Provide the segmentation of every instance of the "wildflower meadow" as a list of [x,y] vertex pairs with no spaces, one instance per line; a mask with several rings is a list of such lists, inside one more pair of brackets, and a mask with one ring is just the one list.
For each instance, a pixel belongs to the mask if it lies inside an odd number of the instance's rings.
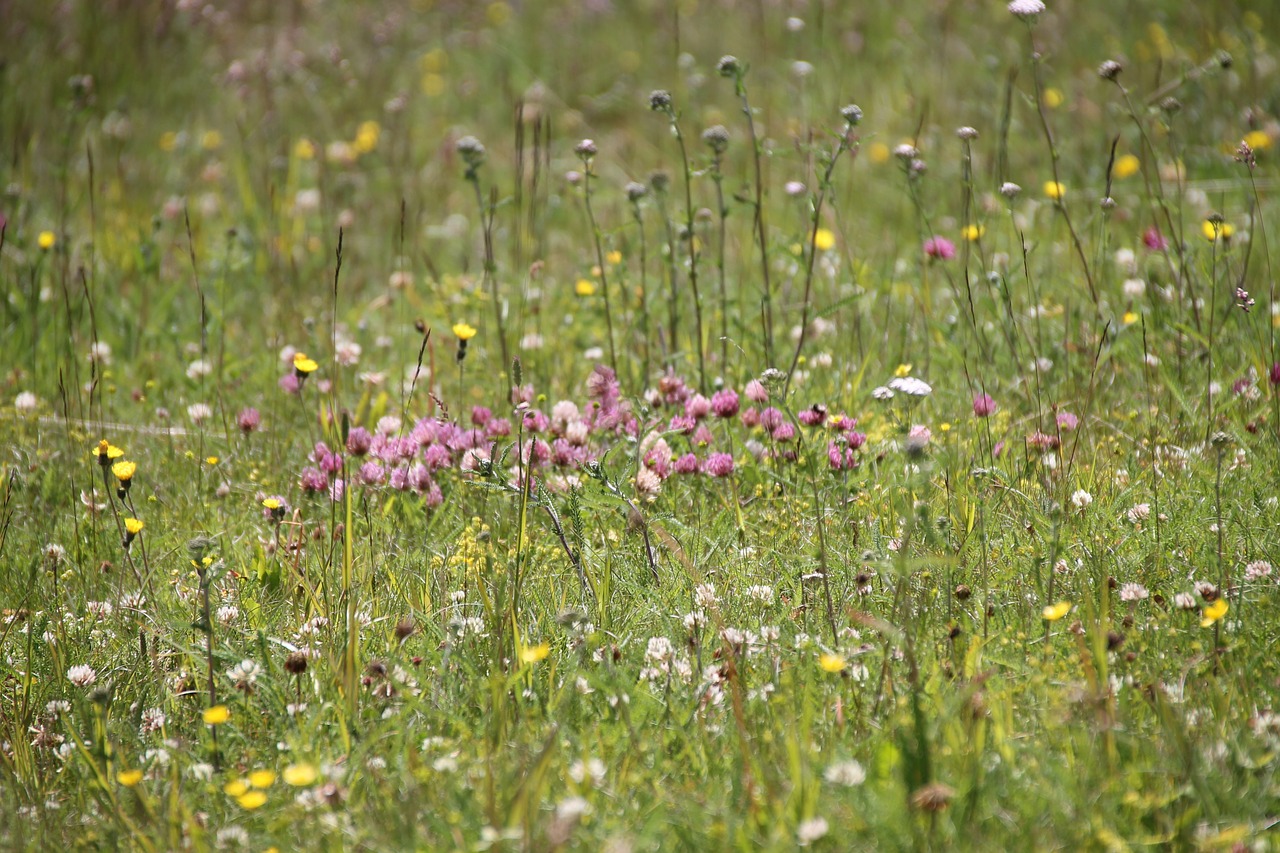
[[0,663],[0,850],[875,850],[1280,850],[1280,307],[1280,18],[1266,0],[918,0],[344,1],[333,0],[18,0],[0,5]]

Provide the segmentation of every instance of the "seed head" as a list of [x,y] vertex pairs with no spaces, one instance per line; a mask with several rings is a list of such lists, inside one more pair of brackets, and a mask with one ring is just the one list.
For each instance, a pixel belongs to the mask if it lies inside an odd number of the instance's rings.
[[649,97],[649,105],[651,110],[657,112],[669,112],[672,107],[672,98],[670,93],[665,90],[654,90]]
[[625,190],[628,200],[633,203],[637,202],[647,194],[648,188],[643,183],[632,181],[626,185]]
[[1112,60],[1105,60],[1098,68],[1097,72],[1099,77],[1105,80],[1110,81],[1115,81],[1123,69],[1123,66],[1118,61]]
[[729,141],[729,131],[722,125],[714,125],[703,132],[702,136],[703,142],[717,154],[723,153],[727,148]]

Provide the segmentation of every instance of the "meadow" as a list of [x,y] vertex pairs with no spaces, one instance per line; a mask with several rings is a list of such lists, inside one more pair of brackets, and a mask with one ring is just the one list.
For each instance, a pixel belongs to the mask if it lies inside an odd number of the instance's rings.
[[455,2],[18,0],[0,5],[0,445],[0,848],[8,850],[1140,850],[1280,850],[1280,363],[1273,223],[1280,221],[1280,28],[1268,2],[1034,0],[635,0]]

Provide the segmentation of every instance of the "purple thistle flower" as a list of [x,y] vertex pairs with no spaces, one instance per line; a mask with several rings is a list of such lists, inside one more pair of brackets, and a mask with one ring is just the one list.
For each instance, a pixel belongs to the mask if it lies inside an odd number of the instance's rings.
[[924,253],[931,259],[940,260],[950,260],[954,258],[956,254],[956,250],[954,244],[949,240],[943,237],[932,237],[925,240],[923,246]]
[[238,426],[242,433],[247,435],[257,430],[260,425],[260,413],[254,408],[248,407],[240,411],[237,418]]

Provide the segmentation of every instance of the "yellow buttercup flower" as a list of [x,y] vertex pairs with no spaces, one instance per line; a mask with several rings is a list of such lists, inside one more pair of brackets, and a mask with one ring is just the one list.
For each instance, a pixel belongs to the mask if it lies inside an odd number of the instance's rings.
[[294,787],[304,787],[312,784],[318,779],[318,769],[310,763],[303,762],[287,766],[282,773],[282,777],[285,783]]
[[1048,88],[1044,91],[1043,98],[1045,106],[1051,109],[1056,109],[1062,105],[1065,101],[1065,96],[1062,91],[1056,88]]
[[823,228],[818,228],[813,236],[813,245],[820,251],[828,251],[835,247],[835,236],[831,230]]
[[1203,616],[1201,623],[1201,627],[1210,627],[1219,621],[1225,616],[1229,609],[1228,602],[1223,598],[1219,598],[1203,609]]
[[971,224],[964,227],[961,232],[964,239],[973,242],[979,240],[985,233],[985,226],[975,224]]
[[119,784],[127,788],[131,788],[140,783],[143,777],[143,771],[139,769],[133,769],[126,771],[122,771],[117,774],[117,780]]
[[909,363],[900,363],[895,369],[894,374],[895,378],[903,378],[909,376],[913,368],[913,365]]
[[223,789],[226,794],[233,797],[240,797],[249,791],[249,786],[246,780],[242,779],[238,779],[227,783]]
[[477,329],[464,322],[458,322],[452,328],[453,334],[461,341],[467,341],[474,337],[477,333]]
[[56,241],[55,234],[51,231],[43,231],[38,234],[37,242],[40,249],[47,251],[53,247]]
[[230,712],[226,705],[216,705],[206,709],[203,713],[203,721],[206,725],[215,726],[224,724],[230,720]]
[[612,250],[606,254],[606,263],[610,265],[616,265],[622,261],[622,253],[617,250]]
[[575,294],[581,297],[588,297],[594,295],[596,288],[595,284],[587,278],[579,278],[575,285]]
[[1057,621],[1066,616],[1072,610],[1072,604],[1066,601],[1062,601],[1055,604],[1047,606],[1042,610],[1042,615],[1045,620],[1051,622]]
[[847,665],[846,659],[841,655],[830,653],[824,653],[819,656],[818,663],[822,670],[829,673],[838,673],[843,671]]
[[1043,190],[1045,195],[1052,200],[1059,201],[1065,196],[1066,189],[1063,183],[1055,181],[1048,181],[1044,183]]

